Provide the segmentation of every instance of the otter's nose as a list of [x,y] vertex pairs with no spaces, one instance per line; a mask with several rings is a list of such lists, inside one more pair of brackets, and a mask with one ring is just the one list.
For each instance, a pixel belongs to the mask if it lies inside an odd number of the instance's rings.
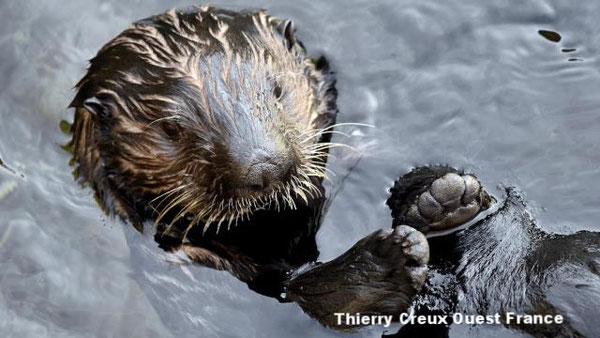
[[285,181],[289,177],[291,168],[290,161],[285,160],[280,156],[273,155],[262,149],[256,149],[253,152],[251,161],[245,179],[247,186],[254,191],[267,190]]

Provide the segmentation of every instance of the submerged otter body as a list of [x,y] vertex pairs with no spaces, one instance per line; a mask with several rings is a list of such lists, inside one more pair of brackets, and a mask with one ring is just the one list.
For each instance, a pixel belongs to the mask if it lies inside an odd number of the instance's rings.
[[[430,255],[428,279],[423,289],[414,300],[415,315],[448,316],[447,324],[406,325],[398,332],[397,337],[447,337],[453,314],[491,316],[498,314],[498,324],[530,334],[536,337],[597,337],[600,331],[593,322],[599,313],[600,293],[600,233],[584,231],[569,235],[554,235],[542,231],[528,211],[524,199],[516,189],[508,188],[502,205],[497,210],[463,231],[457,231],[447,235],[428,238],[430,249]],[[387,203],[391,208],[395,226],[406,223],[425,233],[435,230],[436,219],[425,219],[410,211],[416,208],[427,213],[423,205],[421,196],[432,191],[435,197],[436,186],[445,185],[454,180],[447,178],[462,173],[455,169],[443,166],[418,167],[398,179],[391,190],[392,194]],[[525,322],[525,315],[544,316],[552,322],[532,324]],[[478,196],[487,205],[493,201],[482,189]],[[558,322],[554,322],[557,315],[561,316]],[[452,192],[451,188],[442,191]]]

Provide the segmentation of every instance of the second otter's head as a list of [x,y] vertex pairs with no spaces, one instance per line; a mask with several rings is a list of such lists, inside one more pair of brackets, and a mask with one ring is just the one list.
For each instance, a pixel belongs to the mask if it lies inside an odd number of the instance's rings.
[[[189,12],[170,12],[138,22],[104,46],[90,64],[88,72],[78,85],[78,93],[72,105],[77,108],[73,142],[81,176],[94,184],[109,206],[114,195],[120,195],[121,204],[146,204],[153,208],[156,219],[168,217],[173,221],[186,217],[193,223],[233,223],[256,210],[270,206],[293,208],[319,193],[317,185],[324,176],[328,145],[327,129],[334,123],[336,111],[333,79],[323,61],[315,63],[309,59],[300,43],[296,41],[291,23],[274,19],[261,12],[236,13],[222,10],[204,8]],[[123,214],[127,206],[115,206],[116,212]]]

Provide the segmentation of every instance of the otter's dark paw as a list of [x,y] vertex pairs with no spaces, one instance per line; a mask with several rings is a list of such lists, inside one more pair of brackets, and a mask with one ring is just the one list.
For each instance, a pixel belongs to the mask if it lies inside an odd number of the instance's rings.
[[347,329],[356,325],[344,322],[339,323],[334,313],[364,313],[396,316],[407,310],[413,298],[421,288],[425,281],[429,256],[429,249],[427,241],[423,234],[408,226],[400,226],[394,229],[379,230],[362,239],[344,254],[332,261],[318,266],[291,279],[287,294],[288,298],[298,303],[305,312],[325,325],[339,329]]
[[[402,177],[396,182],[395,187],[402,186],[404,194],[395,194],[392,190],[392,196],[388,202],[394,217],[394,225],[406,224],[414,227],[423,232],[443,230],[459,226],[474,218],[480,212],[489,208],[493,200],[487,193],[474,175],[461,173],[454,169],[446,167],[423,167],[418,169]],[[417,170],[426,179],[411,180]]]
[[[381,265],[386,264],[390,272],[396,272],[400,271],[408,277],[408,281],[413,285],[415,289],[420,289],[425,282],[427,271],[427,265],[429,258],[429,248],[428,243],[423,234],[411,227],[402,225],[393,229],[382,229],[374,233],[374,239],[380,242],[373,241],[372,243],[376,245],[376,255],[383,259]],[[400,250],[397,249],[400,245]]]

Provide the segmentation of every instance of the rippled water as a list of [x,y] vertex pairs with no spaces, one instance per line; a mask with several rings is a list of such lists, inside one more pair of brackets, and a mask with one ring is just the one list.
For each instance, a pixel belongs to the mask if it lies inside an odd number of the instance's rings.
[[[338,173],[329,188],[337,193],[318,237],[322,260],[332,259],[370,231],[391,225],[391,218],[384,202],[393,179],[415,165],[444,163],[474,171],[493,192],[498,183],[512,184],[524,191],[541,226],[550,232],[569,233],[583,229],[600,230],[600,153],[600,81],[598,51],[600,44],[600,1],[530,1],[518,7],[513,1],[317,1],[255,1],[251,5],[246,1],[212,1],[231,8],[262,7],[279,16],[293,19],[308,50],[327,54],[339,75],[341,120],[374,124],[375,129],[348,129],[358,152],[335,151],[329,166]],[[0,157],[15,173],[0,168],[0,330],[4,336],[32,337],[109,336],[188,336],[273,337],[340,336],[310,320],[295,304],[285,304],[257,295],[227,273],[194,266],[183,266],[169,262],[150,236],[141,236],[118,220],[107,219],[95,205],[91,192],[73,183],[68,155],[59,148],[67,140],[58,127],[60,119],[72,120],[72,112],[65,108],[74,94],[72,87],[85,71],[85,63],[103,44],[134,20],[174,7],[193,4],[185,1],[42,1],[0,1]],[[453,327],[451,335],[518,336],[502,327]],[[563,39],[554,43],[537,33],[539,29],[559,32]],[[366,328],[357,336],[379,336],[382,328]]]

